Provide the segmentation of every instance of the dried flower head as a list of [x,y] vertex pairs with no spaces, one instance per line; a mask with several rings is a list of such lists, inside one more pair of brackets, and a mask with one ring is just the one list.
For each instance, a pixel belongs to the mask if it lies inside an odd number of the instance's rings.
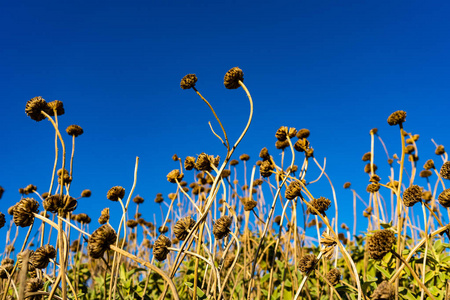
[[435,151],[435,154],[438,155],[442,155],[446,152],[445,149],[443,145],[438,145]]
[[371,152],[368,152],[364,154],[362,158],[362,161],[370,161],[371,159]]
[[393,113],[389,116],[387,120],[388,124],[392,126],[400,124],[406,121],[406,112],[400,110]]
[[81,197],[85,198],[89,198],[91,195],[91,191],[88,189],[86,189],[82,191],[81,196]]
[[193,227],[195,224],[195,222],[193,218],[189,216],[190,217],[185,217],[178,220],[175,224],[173,228],[173,231],[177,239],[181,240],[185,240],[190,231]]
[[376,232],[371,236],[367,238],[367,249],[370,257],[376,260],[381,260],[387,253],[391,251],[393,244],[395,241],[395,234],[391,231],[387,229],[383,229],[385,230],[380,230]]
[[8,275],[10,275],[14,267],[14,260],[9,258],[5,258],[1,261],[0,272],[0,278],[4,279],[8,278]]
[[167,233],[169,229],[167,226],[161,226],[158,228],[158,232],[162,234]]
[[[42,279],[38,278],[29,278],[27,281],[25,290],[26,294],[42,291],[44,287],[44,282]],[[33,295],[35,296],[27,297],[27,299],[32,300],[38,300],[42,299],[42,296],[40,295]]]
[[285,197],[290,200],[292,200],[301,195],[302,184],[299,181],[295,180],[290,183],[285,192]]
[[[331,203],[332,202],[328,199],[324,197],[319,197],[321,198],[314,199],[310,202],[311,206],[313,206],[317,211],[323,215],[328,208],[330,207]],[[316,212],[314,211],[309,207],[308,206],[307,213],[312,213],[310,214],[316,215]]]
[[270,158],[270,156],[267,148],[265,147],[260,151],[259,156],[259,157],[263,159],[264,160],[269,160]]
[[434,169],[435,168],[434,161],[432,159],[428,159],[430,160],[427,160],[423,167],[426,170]]
[[243,154],[239,156],[239,159],[243,161],[248,161],[250,158],[251,157],[247,154]]
[[220,218],[214,223],[213,228],[213,233],[216,239],[220,240],[221,239],[222,239],[228,235],[230,231],[230,227],[232,223],[232,218],[228,216],[223,216]]
[[101,213],[101,215],[98,220],[99,224],[102,224],[100,225],[106,224],[109,220],[109,208],[104,208]]
[[136,227],[138,224],[139,223],[135,220],[132,219],[128,220],[126,224],[127,226],[128,227],[132,229]]
[[4,214],[0,212],[0,228],[3,228],[6,222],[5,216]]
[[[370,174],[371,172],[371,164],[369,163],[367,163],[364,169],[364,172]],[[377,171],[377,167],[374,163],[373,165],[373,172],[376,172]]]
[[310,131],[307,129],[300,129],[297,133],[296,135],[298,139],[301,139],[308,138],[310,134]]
[[70,251],[75,253],[81,250],[81,245],[78,240],[74,240],[70,246],[70,248],[69,246]]
[[167,236],[160,235],[156,241],[154,242],[153,249],[153,253],[155,258],[159,261],[163,261],[166,259],[170,249],[166,249],[172,245],[172,244],[169,238],[165,237]]
[[446,161],[442,166],[440,170],[440,175],[445,179],[450,179],[450,161]]
[[244,206],[244,210],[246,211],[250,211],[256,207],[258,202],[253,199],[248,197],[243,197],[242,200],[242,202]]
[[343,186],[345,190],[346,189],[347,189],[351,187],[351,183],[349,182],[345,182]]
[[34,217],[33,213],[38,213],[39,204],[35,199],[31,198],[22,198],[15,206],[13,213],[13,218],[14,222],[17,226],[24,227],[30,226],[33,222],[34,221]]
[[268,161],[263,161],[260,166],[260,175],[263,177],[267,178],[271,176],[274,169],[274,167],[272,163],[271,162],[267,160]]
[[380,184],[376,183],[372,183],[368,185],[366,189],[368,193],[373,193],[377,192],[380,188]]
[[422,170],[419,174],[419,176],[423,178],[427,178],[431,176],[433,174],[432,171],[428,170]]
[[438,201],[443,207],[448,208],[450,207],[450,189],[445,189],[447,190],[442,191],[438,197]]
[[341,274],[339,270],[337,269],[332,269],[326,274],[326,278],[330,283],[330,284],[334,286],[338,284],[340,280],[341,276]]
[[37,191],[37,187],[31,184],[30,184],[24,188],[24,194],[28,195],[29,194],[34,192]]
[[123,199],[125,195],[125,190],[123,187],[119,186],[113,186],[107,193],[107,199],[111,200],[112,201],[117,201],[120,199],[118,198]]
[[138,195],[133,198],[133,202],[137,204],[141,204],[145,201],[144,200],[141,196]]
[[274,221],[276,224],[280,225],[281,220],[281,216],[280,215],[276,215],[278,216],[275,216]]
[[167,176],[167,180],[171,183],[176,183],[177,181],[179,182],[183,179],[184,175],[183,173],[179,173],[181,172],[177,169],[175,169],[170,172],[169,172]]
[[225,258],[223,262],[223,268],[225,269],[229,269],[232,265],[236,257],[235,254],[231,253],[229,254],[225,257]]
[[299,139],[294,145],[294,149],[300,152],[302,152],[306,151],[309,147],[309,141],[305,138],[301,138],[303,139]]
[[63,105],[63,102],[58,100],[55,100],[47,103],[49,110],[59,116],[64,114],[65,112]]
[[287,140],[281,141],[277,140],[275,144],[275,147],[280,150],[284,150],[286,148],[290,146],[289,141]]
[[162,193],[157,193],[156,197],[154,201],[156,203],[161,203],[165,200],[164,199],[162,195]]
[[427,202],[431,200],[432,199],[432,195],[431,191],[423,191],[422,194],[422,199]]
[[381,179],[378,175],[374,174],[373,174],[369,180],[369,181],[373,183],[377,183],[380,182]]
[[1,199],[4,192],[4,188],[0,186],[0,199]]
[[305,255],[300,259],[299,264],[299,268],[302,273],[306,275],[313,271],[315,266],[318,261],[314,254],[307,254],[309,255]]
[[198,79],[196,75],[194,74],[186,74],[182,79],[180,83],[180,87],[183,89],[189,89],[194,87]]
[[211,164],[214,164],[214,160],[211,160],[212,156],[208,155],[205,153],[201,153],[200,156],[199,154],[195,163],[195,167],[197,170],[204,171],[208,171],[208,172],[212,170]]
[[227,89],[236,89],[240,87],[240,85],[239,81],[243,82],[244,80],[243,76],[243,72],[240,68],[236,67],[234,67],[227,72],[224,77],[224,84]]
[[56,251],[54,247],[51,245],[45,245],[43,246],[38,248],[30,258],[30,261],[36,268],[41,269],[45,269],[49,263],[51,259],[55,259],[56,255]]
[[233,166],[235,166],[239,164],[239,161],[235,159],[234,159],[230,161],[230,165]]
[[106,224],[100,227],[96,230],[93,233],[89,238],[88,243],[88,253],[90,257],[95,258],[101,258],[105,251],[109,250],[110,246],[111,245],[116,242],[117,237],[116,233],[110,225]]
[[384,281],[379,284],[375,290],[372,295],[372,300],[390,300],[394,299],[395,295],[395,291],[393,287],[390,285],[388,281]]
[[43,112],[42,111],[47,113],[49,108],[46,101],[40,96],[37,96],[27,101],[25,111],[28,116],[33,120],[37,121],[41,121],[46,118],[41,112]]
[[289,133],[288,127],[284,126],[281,126],[276,132],[275,136],[278,140],[279,141],[284,141],[286,140]]
[[320,240],[321,244],[325,247],[322,251],[323,251],[323,256],[328,259],[331,259],[332,255],[333,257],[335,245],[337,244],[337,240],[326,232],[323,232],[322,237]]

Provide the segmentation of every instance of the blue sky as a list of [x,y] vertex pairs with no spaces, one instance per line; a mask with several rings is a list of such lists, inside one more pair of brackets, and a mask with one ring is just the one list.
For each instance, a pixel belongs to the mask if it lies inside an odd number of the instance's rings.
[[[225,90],[222,79],[228,69],[238,65],[244,72],[244,80],[254,99],[254,119],[246,137],[236,152],[235,158],[244,153],[250,154],[253,165],[261,148],[267,146],[274,157],[279,158],[274,146],[276,129],[281,125],[311,129],[310,140],[318,160],[327,159],[327,171],[337,189],[341,211],[350,210],[351,193],[342,189],[343,182],[351,181],[360,194],[368,199],[365,189],[367,180],[361,156],[370,149],[369,129],[377,127],[391,154],[400,152],[399,129],[388,126],[386,120],[391,112],[401,109],[408,113],[405,130],[422,135],[419,142],[420,166],[429,158],[436,158],[431,137],[439,144],[450,145],[447,124],[450,91],[448,85],[450,74],[449,3],[442,1],[295,1],[288,2],[241,1],[169,1],[5,1],[0,4],[0,83],[3,101],[0,136],[3,145],[0,152],[0,184],[6,190],[0,202],[2,212],[21,198],[16,190],[32,183],[42,192],[48,189],[54,155],[54,131],[48,121],[37,123],[26,117],[24,111],[26,100],[39,95],[48,101],[63,100],[66,113],[60,119],[61,130],[74,123],[83,127],[85,133],[76,140],[74,176],[71,194],[75,196],[88,187],[94,193],[90,200],[80,199],[77,212],[90,212],[94,224],[104,206],[113,207],[118,216],[121,207],[106,200],[106,193],[112,186],[123,185],[128,192],[132,186],[135,157],[140,156],[136,193],[144,197],[143,213],[159,212],[153,201],[156,194],[173,192],[174,188],[165,178],[167,173],[178,166],[170,159],[175,152],[182,158],[204,152],[225,157],[223,146],[209,131],[208,120],[218,132],[217,124],[205,104],[190,90],[180,90],[179,83],[184,74],[195,73],[198,77],[197,87],[215,108],[233,142],[238,137],[247,120],[249,106],[243,90]],[[379,142],[375,147],[382,181],[388,181],[385,155]],[[314,190],[317,196],[332,196],[326,181]],[[353,215],[343,212],[341,220],[351,225]],[[311,181],[317,172],[312,170]]]

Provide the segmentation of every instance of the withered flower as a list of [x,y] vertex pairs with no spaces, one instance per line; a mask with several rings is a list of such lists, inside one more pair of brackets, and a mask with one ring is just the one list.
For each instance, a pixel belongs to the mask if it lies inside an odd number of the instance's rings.
[[173,231],[177,239],[181,240],[185,240],[190,231],[193,227],[195,224],[195,222],[193,218],[189,216],[190,217],[185,217],[178,220],[174,226]]
[[371,300],[389,300],[394,299],[395,295],[395,291],[393,287],[393,286],[390,285],[388,281],[382,281],[377,287],[373,293],[371,298],[373,299]]
[[306,275],[313,271],[315,266],[318,261],[314,254],[307,254],[309,255],[305,255],[300,259],[299,264],[299,268],[302,273]]
[[167,232],[168,232],[168,227],[166,226],[160,226],[158,229],[158,231],[162,234],[163,234]]
[[435,151],[435,154],[438,155],[442,155],[446,152],[445,149],[443,145],[438,145]]
[[30,184],[24,188],[24,194],[28,195],[29,194],[34,192],[37,191],[37,187],[31,184]]
[[346,189],[347,189],[351,187],[351,183],[349,182],[345,182],[343,186],[345,190]]
[[377,192],[380,188],[380,184],[376,183],[372,183],[368,185],[366,189],[368,193],[373,193]]
[[141,196],[137,195],[137,196],[133,198],[133,202],[137,204],[141,204],[145,201],[144,200]]
[[391,251],[393,244],[395,241],[395,234],[391,231],[387,229],[383,229],[385,230],[380,230],[376,232],[371,236],[367,238],[367,249],[370,257],[376,260],[381,260],[387,253]]
[[[369,174],[370,172],[371,174],[371,164],[369,163],[367,163],[364,169],[364,172]],[[373,171],[375,172],[377,171],[377,167],[374,163],[373,165]]]
[[301,195],[302,184],[299,181],[295,180],[290,183],[285,192],[285,197],[290,200],[292,200]]
[[85,198],[89,198],[91,195],[91,191],[88,189],[86,189],[82,191],[81,196],[81,197]]
[[33,222],[34,221],[34,217],[33,213],[38,213],[39,203],[33,198],[23,198],[15,205],[13,213],[13,218],[14,222],[17,226],[24,227],[30,226]]
[[70,246],[70,248],[69,246],[70,251],[75,253],[81,250],[81,245],[78,240],[74,240]]
[[362,161],[370,161],[371,159],[371,152],[368,152],[364,154],[362,158]]
[[37,121],[41,121],[46,118],[41,112],[42,111],[47,113],[49,108],[46,101],[40,96],[37,96],[27,101],[25,111],[28,116],[33,120]]
[[223,262],[223,265],[224,269],[229,269],[232,265],[234,261],[236,256],[232,253],[231,253],[229,254],[228,254],[225,258]]
[[117,237],[116,233],[110,225],[106,224],[100,227],[96,230],[93,233],[89,238],[88,243],[88,254],[93,258],[101,258],[105,251],[109,250],[110,245],[115,244]]
[[169,172],[167,176],[167,180],[171,183],[176,183],[177,181],[179,182],[183,179],[184,175],[185,174],[179,173],[181,172],[177,169],[175,169],[170,172]]
[[289,133],[288,129],[289,128],[285,126],[281,126],[276,132],[275,137],[279,140],[277,141],[281,141],[281,142],[286,140]]
[[[331,204],[331,201],[328,199],[324,197],[320,197],[316,199],[313,199],[310,203],[317,211],[323,215],[327,209],[328,209]],[[308,213],[312,213],[310,214],[316,215],[316,212],[312,210],[308,207],[307,212]]]
[[248,161],[250,158],[251,157],[247,154],[243,154],[239,156],[239,159],[243,161]]
[[432,175],[432,171],[428,170],[422,170],[419,174],[419,176],[423,178],[427,178],[431,176]]
[[10,275],[14,267],[14,260],[9,258],[5,258],[1,261],[0,274],[0,278],[5,279],[7,279],[9,273]]
[[269,160],[270,158],[270,156],[267,148],[265,147],[260,151],[259,156],[259,157],[263,159],[264,160]]
[[162,195],[162,193],[158,193],[156,196],[156,197],[154,201],[156,203],[161,203],[165,200],[164,199]]
[[432,199],[432,193],[429,191],[423,191],[422,194],[422,199],[428,202],[429,201]]
[[274,221],[276,224],[280,225],[281,220],[281,216],[280,215],[276,215],[278,216],[275,216]]
[[98,220],[99,224],[102,224],[100,225],[106,224],[109,220],[109,208],[104,208],[101,213],[101,215]]
[[320,240],[321,243],[324,247],[324,249],[322,249],[323,255],[325,258],[330,259],[333,255],[335,246],[337,243],[336,239],[334,238],[325,231],[324,233],[323,231],[322,237]]
[[235,159],[234,159],[230,161],[230,165],[233,166],[235,166],[239,164],[239,161]]
[[119,186],[114,186],[108,191],[107,195],[107,199],[111,200],[112,201],[117,201],[120,199],[118,198],[123,199],[125,195],[125,190],[123,187]]
[[340,280],[341,276],[341,274],[339,270],[337,269],[332,269],[326,274],[326,278],[330,283],[330,284],[334,286],[338,284]]
[[442,191],[438,197],[438,201],[443,207],[448,208],[450,207],[450,189],[445,189],[447,190]]
[[234,67],[227,72],[224,77],[224,84],[227,89],[236,89],[240,87],[240,85],[239,81],[243,82],[244,80],[243,76],[243,72],[240,68],[236,67]]
[[1,199],[4,192],[4,188],[0,186],[0,199]]
[[222,239],[228,235],[230,231],[230,227],[232,223],[232,218],[228,216],[223,216],[220,218],[214,223],[213,228],[213,233],[216,239],[220,240],[221,239]]
[[194,87],[198,79],[196,75],[194,74],[186,74],[182,79],[180,83],[180,87],[183,89],[189,89]]
[[77,137],[84,133],[83,128],[78,125],[71,125],[66,128],[66,131],[70,136]]
[[450,179],[450,161],[446,161],[442,166],[440,170],[440,175],[445,179]]
[[294,149],[300,152],[302,152],[306,151],[309,147],[309,141],[305,138],[301,138],[303,139],[299,139],[294,145]]
[[195,163],[195,167],[197,170],[204,171],[208,171],[208,172],[212,170],[211,164],[214,164],[214,161],[212,160],[211,159],[212,156],[208,155],[205,153],[201,153],[200,156],[199,154]]
[[51,259],[55,259],[56,255],[56,251],[54,247],[51,245],[45,245],[43,246],[38,248],[30,258],[30,261],[36,268],[41,269],[45,269],[49,263]]
[[387,120],[388,124],[392,126],[400,124],[406,121],[406,112],[400,110],[393,113],[389,116]]
[[244,206],[244,210],[246,211],[250,211],[257,206],[257,201],[254,200],[248,197],[243,197],[242,200]]
[[310,131],[309,130],[304,128],[305,129],[300,129],[297,133],[296,135],[298,139],[301,139],[308,138],[310,134]]
[[275,144],[275,147],[280,150],[284,150],[286,148],[290,146],[289,141],[287,140],[281,141],[277,140]]
[[270,161],[266,160],[267,161],[263,161],[260,166],[260,172],[261,176],[267,178],[271,176],[272,174],[273,169],[274,171],[274,167],[273,165]]
[[[44,285],[44,281],[42,279],[38,278],[29,278],[27,281],[27,282],[25,290],[26,294],[31,293],[37,292],[43,290]],[[33,295],[35,296],[27,297],[27,299],[32,300],[38,300],[42,299],[42,296],[40,295]]]
[[430,160],[427,160],[423,167],[426,170],[434,169],[435,168],[434,161],[432,159],[428,159]]
[[128,220],[126,224],[127,226],[128,227],[132,229],[136,227],[138,224],[139,223],[135,220],[132,219]]
[[0,212],[0,228],[3,228],[6,222],[5,216],[4,214]]
[[50,110],[54,113],[55,111],[57,116],[63,115],[65,112],[63,105],[63,102],[58,100],[53,100],[55,101],[48,102],[48,105],[47,103],[49,110]]
[[188,170],[193,170],[191,169],[195,168],[195,158],[191,156],[187,156],[185,159],[184,164],[185,169]]
[[160,235],[156,241],[154,242],[153,249],[153,253],[155,258],[159,261],[163,261],[166,259],[170,249],[166,249],[172,245],[172,244],[169,238],[165,237],[167,236]]

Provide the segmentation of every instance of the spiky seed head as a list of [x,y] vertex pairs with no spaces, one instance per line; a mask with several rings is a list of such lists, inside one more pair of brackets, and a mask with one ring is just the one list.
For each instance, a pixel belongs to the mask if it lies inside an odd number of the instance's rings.
[[240,87],[239,81],[243,82],[244,81],[243,72],[240,68],[236,67],[234,67],[227,72],[224,77],[224,84],[227,89],[236,89]]

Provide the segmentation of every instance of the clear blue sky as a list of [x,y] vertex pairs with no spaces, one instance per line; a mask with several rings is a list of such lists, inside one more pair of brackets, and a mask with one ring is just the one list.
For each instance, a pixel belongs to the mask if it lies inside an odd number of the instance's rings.
[[[223,146],[209,131],[208,120],[219,130],[217,124],[205,104],[190,90],[180,90],[179,83],[184,74],[195,73],[198,77],[197,87],[215,108],[233,141],[237,138],[246,122],[249,108],[243,90],[225,90],[222,78],[228,69],[238,65],[244,72],[244,81],[252,94],[255,104],[253,124],[234,157],[247,152],[253,165],[261,148],[266,146],[277,160],[279,154],[274,148],[276,129],[281,125],[311,129],[310,141],[320,162],[327,157],[327,171],[337,189],[343,221],[351,225],[351,193],[342,189],[343,182],[351,181],[360,194],[368,199],[366,191],[367,178],[361,156],[370,149],[369,129],[376,127],[387,143],[391,155],[400,152],[398,129],[389,127],[386,120],[391,112],[401,109],[408,113],[405,130],[422,135],[419,142],[420,166],[429,158],[436,158],[431,138],[450,147],[448,128],[450,54],[450,3],[442,1],[231,1],[3,1],[0,5],[0,83],[2,95],[0,169],[0,184],[5,190],[0,206],[3,212],[20,199],[18,189],[32,183],[42,192],[48,189],[54,156],[54,131],[48,121],[37,123],[25,116],[25,102],[34,96],[41,96],[48,101],[63,100],[66,113],[60,118],[61,130],[74,123],[82,126],[85,133],[76,140],[74,179],[70,194],[77,196],[83,189],[90,188],[93,194],[89,200],[82,199],[76,212],[87,212],[92,216],[94,228],[102,207],[109,206],[118,216],[121,207],[106,200],[106,193],[112,186],[123,185],[128,192],[132,186],[135,157],[140,156],[136,193],[144,197],[143,213],[160,213],[153,201],[155,194],[174,192],[174,186],[166,181],[166,174],[178,166],[170,159],[175,152],[181,157],[203,153],[225,156]],[[376,156],[383,182],[388,181],[385,154],[377,143]],[[332,196],[326,181],[315,190],[317,196]]]

